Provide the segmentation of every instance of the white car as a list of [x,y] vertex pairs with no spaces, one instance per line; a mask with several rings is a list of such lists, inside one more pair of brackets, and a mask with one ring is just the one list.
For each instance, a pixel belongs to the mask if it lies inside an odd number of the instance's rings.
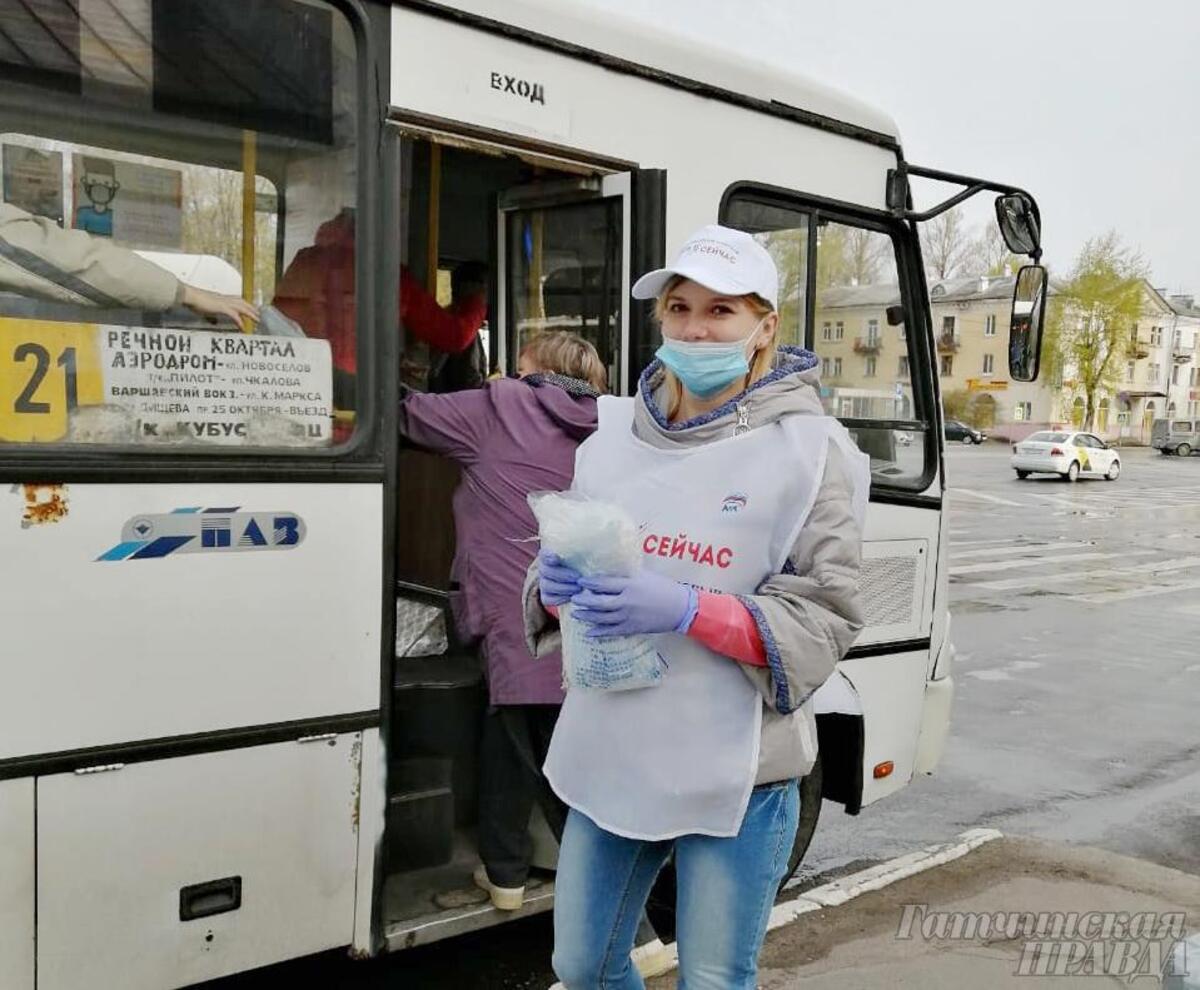
[[1113,482],[1120,476],[1121,462],[1119,452],[1092,434],[1072,431],[1041,431],[1030,435],[1012,446],[1013,453],[1011,464],[1019,479],[1026,479],[1031,473],[1054,473],[1073,483],[1080,477],[1100,477]]

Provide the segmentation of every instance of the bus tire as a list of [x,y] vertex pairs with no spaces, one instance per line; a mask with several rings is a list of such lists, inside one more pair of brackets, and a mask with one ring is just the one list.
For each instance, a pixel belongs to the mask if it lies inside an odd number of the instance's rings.
[[1191,455],[1192,449],[1188,443],[1181,443],[1175,450],[1176,454],[1181,457],[1187,457]]
[[[800,780],[800,811],[797,831],[788,860],[786,871],[780,882],[781,889],[791,878],[803,860],[815,832],[822,801],[822,768],[819,754],[810,773]],[[665,943],[674,940],[676,936],[675,906],[676,902],[676,876],[673,860],[668,860],[656,880],[649,897],[646,909],[650,922],[658,938]]]

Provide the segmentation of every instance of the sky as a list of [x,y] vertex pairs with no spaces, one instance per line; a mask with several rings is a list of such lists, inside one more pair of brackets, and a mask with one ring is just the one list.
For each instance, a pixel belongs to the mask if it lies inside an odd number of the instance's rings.
[[[1023,0],[988,5],[970,0],[826,0],[820,4],[795,0],[585,0],[588,4],[702,39],[726,39],[739,54],[808,75],[877,106],[897,120],[907,161],[1009,183],[1033,192],[1041,210],[1046,263],[1055,271],[1066,273],[1085,240],[1112,228],[1150,264],[1154,286],[1200,295],[1200,3],[1192,0]],[[991,197],[971,211],[972,221],[983,222]]]

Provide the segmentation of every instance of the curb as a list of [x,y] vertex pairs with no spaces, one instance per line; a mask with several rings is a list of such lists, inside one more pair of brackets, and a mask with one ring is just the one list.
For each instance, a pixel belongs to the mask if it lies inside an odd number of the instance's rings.
[[[960,858],[979,846],[1002,837],[999,829],[977,828],[962,832],[951,842],[931,845],[806,891],[794,899],[777,905],[772,909],[767,926],[768,932],[781,928],[809,912],[838,906],[862,894],[888,886],[907,877]],[[632,950],[632,960],[644,979],[660,975],[675,969],[678,963],[677,943],[664,944],[656,939]],[[550,990],[564,990],[561,983],[555,983]]]

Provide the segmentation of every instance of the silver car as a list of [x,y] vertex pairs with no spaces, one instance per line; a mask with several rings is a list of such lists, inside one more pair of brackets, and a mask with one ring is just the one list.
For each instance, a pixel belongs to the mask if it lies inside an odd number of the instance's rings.
[[1120,476],[1121,464],[1119,452],[1094,435],[1075,431],[1039,431],[1014,444],[1011,464],[1018,478],[1023,480],[1033,473],[1050,473],[1059,475],[1071,483],[1082,477],[1094,477],[1114,481]]
[[1152,424],[1151,439],[1151,446],[1165,455],[1175,454],[1186,457],[1200,448],[1200,421],[1156,419]]

